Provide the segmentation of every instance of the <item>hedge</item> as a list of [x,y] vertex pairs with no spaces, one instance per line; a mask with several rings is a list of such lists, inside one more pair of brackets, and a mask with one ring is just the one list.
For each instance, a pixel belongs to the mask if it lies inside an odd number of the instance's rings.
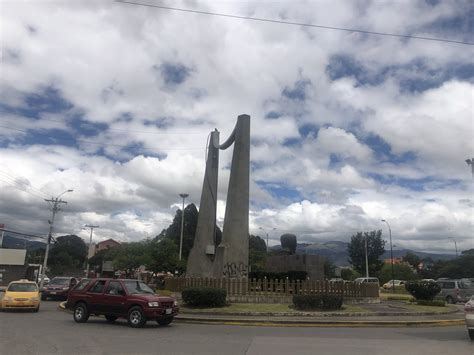
[[222,307],[226,305],[226,297],[227,293],[226,290],[214,288],[204,287],[192,287],[182,290],[182,298],[184,302],[188,305],[192,306],[207,307]]
[[343,302],[343,296],[325,295],[293,295],[293,303],[296,309],[303,310],[332,310],[341,309]]
[[417,300],[423,300],[432,301],[437,294],[441,291],[440,285],[435,282],[431,281],[410,281],[405,284],[406,290]]

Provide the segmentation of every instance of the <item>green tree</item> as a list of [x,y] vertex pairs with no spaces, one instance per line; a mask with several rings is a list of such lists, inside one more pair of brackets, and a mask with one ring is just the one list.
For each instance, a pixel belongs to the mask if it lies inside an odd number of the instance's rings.
[[474,264],[474,249],[470,249],[462,252],[460,256],[454,259],[449,260],[437,262],[433,267],[435,274],[437,278],[441,277],[456,278],[470,278],[473,276]]
[[267,255],[266,250],[267,247],[265,242],[262,238],[258,236],[250,235],[249,238],[249,263],[251,272],[263,271],[265,270],[266,262]]
[[125,271],[128,277],[134,276],[137,269],[142,265],[146,265],[150,262],[149,259],[149,255],[147,252],[150,241],[146,240],[144,241],[127,243],[123,243],[119,246],[111,249],[108,251],[107,255],[112,261],[115,268],[121,270]]
[[[187,259],[192,248],[193,247],[197,224],[198,218],[198,211],[195,205],[192,203],[185,207],[184,212],[184,225],[183,232],[182,255],[184,259]],[[176,212],[175,216],[171,225],[169,226],[164,234],[164,237],[173,241],[178,248],[178,254],[179,250],[181,231],[182,212],[179,208]]]
[[349,261],[355,270],[362,275],[366,274],[365,242],[367,239],[367,250],[369,271],[369,275],[377,275],[383,266],[383,262],[379,258],[383,255],[384,251],[385,242],[382,238],[382,230],[366,232],[359,232],[351,237],[351,241],[348,246]]
[[421,259],[420,257],[419,257],[414,253],[410,251],[408,251],[406,255],[403,257],[403,261],[405,261],[407,262],[417,270],[419,263],[420,265]]
[[341,271],[341,278],[344,280],[348,281],[352,281],[361,276],[358,272],[352,269],[348,268],[343,268]]
[[85,243],[79,236],[74,235],[59,236],[51,249],[48,263],[53,273],[60,274],[65,270],[75,268],[75,269],[82,268],[87,254],[87,248]]
[[[394,279],[398,280],[402,280],[409,281],[419,279],[416,273],[409,265],[405,264],[394,264]],[[392,280],[392,275],[391,264],[384,264],[378,276],[381,284],[385,283]]]
[[324,275],[326,279],[334,278],[336,276],[335,273],[336,267],[334,263],[330,260],[329,259],[325,259],[324,264]]
[[148,263],[146,264],[146,268],[156,273],[161,272],[173,272],[178,269],[180,265],[178,258],[178,248],[172,240],[168,239],[163,239],[159,241],[154,240],[149,243],[147,253],[148,251]]

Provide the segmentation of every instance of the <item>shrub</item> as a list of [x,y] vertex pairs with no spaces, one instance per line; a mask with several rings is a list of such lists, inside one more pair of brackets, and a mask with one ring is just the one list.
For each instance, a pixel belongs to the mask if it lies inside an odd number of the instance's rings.
[[305,310],[310,310],[314,309],[323,310],[334,310],[342,308],[343,299],[341,296],[325,295],[293,295],[293,303],[296,309]]
[[419,305],[428,306],[445,307],[445,301],[443,300],[420,300],[422,299],[418,300],[415,302]]
[[441,291],[441,287],[435,282],[429,281],[413,281],[405,283],[406,290],[417,300],[425,300],[432,301],[436,295]]
[[182,290],[182,298],[184,302],[188,305],[192,306],[209,307],[221,307],[225,306],[226,302],[226,291],[222,289],[211,288],[205,287],[192,287]]

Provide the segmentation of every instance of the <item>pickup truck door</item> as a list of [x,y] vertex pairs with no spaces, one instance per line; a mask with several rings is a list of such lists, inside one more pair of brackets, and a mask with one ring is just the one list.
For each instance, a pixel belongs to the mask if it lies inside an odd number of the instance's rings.
[[126,298],[127,300],[126,294],[121,282],[117,280],[111,280],[108,285],[103,297],[104,297],[105,309],[107,314],[120,315],[126,314]]
[[105,307],[104,296],[103,294],[105,289],[106,280],[97,280],[87,291],[85,294],[85,298],[89,305],[89,311],[92,313],[103,313],[103,308]]

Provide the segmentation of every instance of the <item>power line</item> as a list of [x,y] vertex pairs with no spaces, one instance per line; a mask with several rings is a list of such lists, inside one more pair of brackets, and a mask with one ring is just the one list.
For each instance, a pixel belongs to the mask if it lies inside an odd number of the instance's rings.
[[421,40],[433,41],[469,45],[474,45],[474,43],[440,38],[416,36],[391,33],[346,28],[313,24],[293,22],[253,17],[228,14],[204,11],[195,10],[171,7],[158,5],[138,3],[129,1],[115,0],[115,2],[133,5],[156,8],[168,10],[199,14],[247,20],[280,24],[299,26],[316,28],[349,32],[353,32],[366,34],[401,38],[405,38]]
[[24,188],[23,188],[16,183],[8,180],[5,180],[0,178],[0,181],[2,181],[15,188],[19,190],[29,194],[37,198],[42,199],[45,197],[43,196],[42,196],[38,194],[34,193],[31,191],[29,191]]
[[19,177],[13,174],[10,174],[4,171],[0,171],[0,174],[4,175],[3,177],[12,182],[16,185],[19,186],[23,186],[28,189],[37,194],[42,195],[41,198],[47,197],[49,196],[42,191],[33,187],[34,186],[28,185],[24,182],[19,179],[22,177]]
[[[132,148],[132,145],[123,145],[107,143],[87,141],[83,140],[75,139],[70,139],[62,137],[56,137],[49,135],[41,133],[36,132],[32,132],[25,130],[4,126],[0,126],[0,128],[16,131],[29,134],[28,133],[40,136],[43,136],[52,139],[65,141],[72,142],[76,142],[86,144],[115,147],[122,148]],[[190,148],[180,147],[167,148],[159,147],[150,147],[149,149],[143,148],[141,149],[145,150],[149,150],[152,148],[160,150],[200,150],[203,148],[196,148],[188,147]]]

